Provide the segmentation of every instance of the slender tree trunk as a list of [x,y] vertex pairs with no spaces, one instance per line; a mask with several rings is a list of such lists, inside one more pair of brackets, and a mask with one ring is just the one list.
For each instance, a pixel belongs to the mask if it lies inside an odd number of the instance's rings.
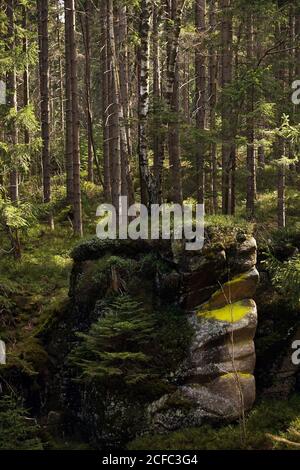
[[60,4],[57,4],[56,22],[57,26],[57,44],[59,52],[58,60],[59,82],[59,91],[60,113],[60,130],[62,134],[63,139],[65,139],[65,120],[64,101],[64,97],[63,74],[63,68],[61,48],[61,33],[60,28],[61,24],[60,15]]
[[65,144],[66,179],[67,199],[68,204],[72,204],[73,200],[73,159],[72,136],[73,129],[72,118],[72,100],[71,77],[71,60],[70,37],[71,13],[70,4],[70,0],[64,0],[65,22],[65,104],[66,123]]
[[178,60],[179,38],[180,35],[184,0],[173,0],[169,3],[169,7],[166,12],[168,16],[167,21],[167,49],[166,98],[170,111],[170,118],[168,124],[168,146],[169,154],[170,174],[172,182],[172,202],[182,204],[182,185],[181,172],[180,149],[180,136],[179,113],[179,81]]
[[[259,19],[257,13],[254,17],[256,26],[255,33],[255,50],[256,60],[258,64],[263,54],[263,45],[261,39],[261,35],[262,29],[260,25]],[[263,144],[259,142],[257,150],[257,160],[258,172],[264,169],[265,165],[265,149]],[[262,129],[266,126],[264,121],[263,116],[258,119],[257,126],[257,140],[261,140],[263,136]]]
[[[230,200],[230,179],[231,169],[230,171],[232,146],[231,137],[231,118],[227,103],[223,95],[223,103],[221,112],[222,118],[222,212],[225,214],[229,214],[231,205]],[[221,67],[222,73],[221,84],[223,90],[232,80],[232,19],[231,0],[220,0],[220,5],[222,17],[221,22],[221,43],[222,47],[221,62]]]
[[[196,128],[201,132],[203,132],[205,128],[206,110],[206,65],[205,61],[204,38],[206,27],[206,22],[205,18],[206,12],[206,0],[196,0],[195,7],[195,18],[196,34],[195,62],[196,84]],[[197,176],[197,195],[198,203],[204,204],[205,182],[204,162],[205,154],[205,150],[203,140],[199,139],[197,146],[196,160]]]
[[[255,137],[254,132],[254,87],[252,84],[249,88],[247,98],[248,104],[246,138],[247,136],[247,171],[248,175],[247,180],[247,189],[246,210],[248,219],[253,219],[255,211],[256,185],[256,167],[255,156],[254,141]],[[253,14],[249,13],[247,21],[247,60],[250,71],[253,66],[254,50],[254,43],[253,18]]]
[[[286,170],[284,164],[280,164],[278,168],[278,189],[277,187],[278,195],[278,228],[285,228],[286,224],[286,196],[285,192],[286,174]],[[278,144],[278,157],[281,158],[285,153],[285,146],[284,142],[282,138],[280,138]]]
[[[286,224],[286,196],[285,192],[286,190],[285,186],[286,180],[286,168],[284,163],[279,162],[277,176],[277,208],[278,228],[285,228]],[[275,68],[275,76],[280,84],[282,92],[282,96],[278,98],[277,117],[279,127],[282,122],[282,117],[285,107],[285,102],[284,91],[286,87],[286,75],[285,52],[281,51],[276,61]],[[285,156],[286,148],[285,141],[283,137],[279,135],[276,140],[275,145],[275,157],[279,160]],[[286,32],[280,22],[275,25],[275,40],[279,42]]]
[[84,17],[81,16],[81,23],[82,29],[85,54],[85,107],[87,127],[88,160],[88,181],[94,182],[94,166],[95,148],[93,130],[93,124],[91,102],[91,82],[90,43],[90,22],[91,8],[90,0],[85,0],[84,9]]
[[109,67],[112,71],[111,78],[111,99],[109,115],[110,115],[110,157],[111,170],[110,172],[111,184],[112,204],[115,206],[117,213],[119,209],[119,197],[121,194],[121,161],[120,132],[120,124],[119,120],[120,116],[120,95],[119,78],[117,66],[117,59],[115,38],[114,25],[114,7],[113,0],[108,0],[108,32],[109,38],[108,59]]
[[[38,13],[39,17],[39,60],[40,82],[40,103],[41,125],[42,149],[43,186],[43,195],[44,203],[50,203],[51,199],[51,180],[50,155],[49,132],[49,50],[48,27],[48,0],[37,0]],[[52,215],[50,213],[50,218],[49,222],[52,229],[54,228]]]
[[142,0],[141,5],[140,36],[140,44],[138,57],[139,69],[138,85],[139,89],[138,114],[138,146],[139,164],[141,187],[141,199],[142,203],[149,204],[157,202],[158,196],[155,191],[157,188],[155,184],[149,167],[147,137],[147,123],[149,108],[149,48],[150,30],[151,2],[148,0]]
[[189,51],[184,52],[183,61],[183,76],[182,97],[182,104],[184,115],[185,120],[187,124],[190,124],[190,73],[189,66],[190,68],[189,59]]
[[[23,7],[23,11],[22,26],[24,30],[23,47],[23,53],[25,58],[25,62],[23,74],[23,103],[24,107],[28,106],[30,98],[29,93],[29,80],[28,57],[28,50],[27,27],[27,9],[24,5]],[[30,136],[29,131],[25,128],[24,135],[24,143],[29,145],[30,141]]]
[[161,12],[157,4],[155,2],[153,5],[152,17],[153,15],[152,24],[153,24],[152,31],[152,51],[153,73],[153,81],[154,121],[155,125],[154,130],[153,147],[154,169],[154,177],[156,186],[157,202],[161,204],[162,196],[162,179],[164,155],[164,145],[162,131],[162,121],[161,117],[162,101],[161,76],[160,50],[159,33],[159,29]]
[[101,52],[101,67],[102,89],[102,99],[103,143],[103,166],[104,164],[103,186],[105,201],[110,202],[111,200],[110,164],[110,156],[109,133],[109,97],[110,77],[109,66],[107,58],[108,52],[108,46],[107,15],[107,4],[103,2],[100,10],[102,30],[102,44],[103,44]]
[[76,17],[75,0],[66,0],[67,8],[70,9],[70,21],[69,30],[70,40],[71,76],[71,86],[72,108],[72,142],[73,164],[73,225],[75,234],[79,236],[83,235],[82,220],[81,195],[80,180],[80,163],[79,140],[79,124],[78,101],[78,88],[77,65],[76,27]]
[[120,98],[120,109],[119,113],[120,119],[121,167],[121,191],[123,195],[127,195],[129,204],[130,205],[134,203],[134,193],[130,167],[130,162],[132,155],[132,151],[131,136],[129,122],[129,88],[128,65],[127,34],[128,36],[127,25],[127,9],[126,5],[118,6],[118,26],[117,30],[118,34],[118,66],[119,84],[120,90],[118,91]]
[[[17,111],[17,87],[16,70],[14,65],[7,74],[6,80],[7,94],[7,102],[9,107],[15,111]],[[14,50],[15,44],[15,35],[14,12],[15,3],[14,0],[6,0],[6,12],[8,23],[7,35],[8,39],[7,47]],[[18,183],[18,172],[15,166],[15,162],[12,161],[9,181],[10,179],[9,188],[9,196],[12,202],[17,202],[19,198]],[[18,130],[15,121],[12,121],[9,127],[7,138],[10,144],[13,148],[18,142]]]
[[[209,48],[209,96],[210,128],[211,132],[214,132],[216,127],[216,113],[215,109],[217,100],[217,58],[214,44],[211,44]],[[213,214],[218,212],[217,176],[217,145],[215,141],[210,144],[210,170],[211,176],[210,181],[211,205]],[[216,14],[216,0],[210,0],[209,5],[209,23],[212,35],[213,33],[214,35],[217,27]]]

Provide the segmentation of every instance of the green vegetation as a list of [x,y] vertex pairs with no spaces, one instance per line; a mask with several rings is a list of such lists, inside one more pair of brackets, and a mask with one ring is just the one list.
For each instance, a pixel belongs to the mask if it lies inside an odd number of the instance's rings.
[[146,401],[160,395],[171,387],[167,380],[169,375],[178,365],[185,356],[191,339],[192,331],[184,314],[171,308],[161,311],[148,311],[139,303],[127,295],[121,295],[111,301],[103,311],[100,318],[91,327],[87,334],[78,333],[78,337],[82,340],[78,347],[70,354],[71,363],[79,368],[79,381],[95,381],[107,387],[120,393],[132,393],[137,397]]
[[163,435],[147,435],[136,439],[128,445],[128,449],[133,450],[232,450],[242,449],[246,450],[284,448],[294,448],[291,446],[276,442],[269,437],[269,434],[277,436],[287,437],[291,438],[293,431],[299,430],[299,426],[300,400],[298,396],[294,396],[288,401],[276,401],[270,400],[259,403],[249,414],[246,421],[246,436],[244,437],[241,431],[239,424],[234,424],[217,427],[206,425],[196,428],[185,429],[175,432]]
[[[229,269],[234,260],[238,270],[237,246],[253,233],[258,242],[263,288],[258,297],[259,324],[256,342],[259,384],[269,385],[268,373],[261,365],[274,363],[299,324],[300,260],[300,107],[292,103],[293,82],[300,75],[300,0],[209,0],[142,0],[38,0],[0,0],[0,337],[7,345],[7,365],[1,365],[0,385],[6,394],[13,390],[17,396],[26,387],[30,413],[40,406],[31,397],[47,388],[56,373],[57,362],[61,361],[76,390],[98,388],[102,393],[113,389],[145,404],[176,388],[174,372],[187,353],[193,332],[186,315],[174,304],[183,293],[178,288],[186,274],[181,242],[173,243],[175,267],[169,246],[162,256],[156,246],[139,241],[95,239],[98,204],[108,203],[119,209],[119,195],[128,196],[128,203],[205,203],[206,244],[202,252],[209,267],[217,251],[224,266],[222,279],[213,278],[209,287],[191,275],[186,297],[207,300],[218,283],[237,274]],[[247,417],[247,437],[241,442],[239,425],[182,430],[169,436],[146,436],[131,445],[170,448],[277,448],[298,437],[300,410],[296,397],[289,402],[260,403]],[[0,446],[15,448],[39,448],[38,428],[18,401],[0,396]],[[221,320],[241,320],[249,309],[238,302],[201,315]],[[43,438],[44,448],[69,447],[61,436]],[[173,394],[165,406],[190,406]],[[191,254],[187,265],[195,267],[199,260]],[[156,287],[162,297],[156,300]]]
[[40,438],[38,437],[39,433],[39,428],[36,423],[35,419],[30,419],[28,413],[18,401],[12,396],[2,396],[0,399],[0,450],[42,450],[43,448]]
[[299,308],[300,296],[300,256],[296,255],[286,261],[280,262],[276,257],[271,254],[269,254],[267,258],[264,262],[264,264],[271,276],[274,287],[276,289],[282,294],[287,296],[286,302],[290,304],[294,308]]

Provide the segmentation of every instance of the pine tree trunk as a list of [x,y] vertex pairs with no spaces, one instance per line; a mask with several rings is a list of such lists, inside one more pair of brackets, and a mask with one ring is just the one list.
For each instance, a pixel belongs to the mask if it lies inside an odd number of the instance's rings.
[[60,130],[62,134],[62,138],[65,139],[65,120],[64,101],[64,97],[63,74],[63,68],[61,48],[61,36],[60,27],[61,23],[60,16],[60,4],[57,4],[56,22],[57,26],[57,45],[59,53],[58,60],[59,82],[59,92],[60,114]]
[[[10,109],[17,111],[17,85],[16,70],[14,66],[7,74],[6,80],[7,96],[7,103]],[[14,50],[15,44],[15,35],[14,12],[15,3],[14,0],[6,0],[6,12],[8,23],[7,33],[8,41],[7,47]],[[12,162],[9,180],[9,196],[12,202],[18,202],[19,197],[18,184],[18,171],[14,167],[14,162]],[[12,147],[18,143],[18,130],[15,122],[13,120],[9,126],[8,135],[8,141]]]
[[[278,228],[285,228],[286,224],[286,196],[285,192],[286,192],[285,186],[286,180],[286,170],[284,164],[279,164],[278,168],[277,179],[277,199],[278,203],[277,206],[278,224]],[[283,138],[280,136],[277,140],[276,147],[277,158],[282,158],[285,154],[285,144]]]
[[[232,146],[231,140],[230,123],[231,121],[230,110],[228,110],[228,104],[223,103],[221,112],[222,118],[222,210],[223,214],[229,214],[231,206],[230,197],[230,173]],[[232,80],[232,21],[231,0],[220,0],[220,7],[222,16],[221,23],[221,44],[222,48],[221,61],[221,68],[222,72],[221,83],[223,90]]]
[[70,10],[69,40],[70,44],[71,72],[71,87],[72,109],[72,142],[73,164],[73,226],[75,234],[79,236],[83,235],[82,220],[81,195],[80,180],[80,163],[79,140],[79,124],[78,101],[78,88],[77,65],[76,27],[76,19],[75,0],[66,0],[67,6]]
[[[217,58],[214,45],[212,44],[209,48],[209,111],[210,115],[209,119],[211,132],[214,132],[216,127],[216,113],[215,109],[217,100],[217,77],[218,73],[217,64]],[[211,175],[210,182],[210,187],[211,201],[210,205],[212,208],[212,212],[216,214],[218,211],[217,177],[217,144],[213,141],[210,145],[210,171]],[[217,28],[216,13],[216,0],[210,0],[209,5],[209,23],[212,35],[214,34]]]
[[65,111],[66,117],[65,150],[66,178],[67,202],[72,205],[73,201],[73,160],[72,137],[73,128],[72,119],[72,100],[71,77],[71,60],[70,37],[71,14],[70,5],[70,0],[65,0],[64,4],[65,18]]
[[84,18],[81,17],[81,22],[85,54],[85,108],[87,127],[88,165],[88,181],[93,182],[94,180],[94,160],[95,148],[93,132],[92,110],[91,107],[91,74],[90,51],[90,21],[91,9],[90,0],[85,0],[84,9]]
[[183,0],[172,0],[167,11],[169,22],[167,19],[167,36],[168,40],[167,47],[167,53],[166,100],[170,110],[170,118],[168,124],[168,146],[169,154],[170,174],[172,183],[171,198],[174,203],[182,204],[182,185],[181,172],[180,149],[179,101],[179,85],[178,62],[178,58],[179,40],[184,2]]
[[[247,171],[248,175],[247,180],[247,187],[246,210],[248,219],[253,219],[255,211],[256,185],[256,167],[255,156],[254,141],[255,137],[254,132],[254,119],[253,115],[254,109],[254,87],[253,85],[249,87],[247,99],[247,127],[246,131],[247,143]],[[253,14],[249,13],[247,20],[247,61],[249,69],[253,68],[254,48]]]
[[152,13],[152,51],[153,73],[153,90],[154,112],[154,122],[155,124],[153,142],[153,148],[154,168],[153,168],[156,187],[157,202],[161,204],[162,196],[162,179],[164,155],[164,145],[162,133],[162,122],[161,118],[162,100],[161,77],[160,49],[159,34],[159,29],[161,12],[157,4],[154,2]]
[[[285,228],[286,224],[286,193],[285,195],[286,171],[285,164],[281,162],[278,163],[277,180],[277,210],[278,228]],[[280,127],[285,107],[285,98],[284,94],[286,86],[286,73],[285,54],[284,49],[279,54],[275,66],[275,76],[278,82],[282,91],[282,96],[278,98],[277,111],[277,120],[278,127]],[[275,158],[279,160],[285,156],[286,147],[284,138],[279,135],[276,140],[275,145]],[[277,23],[275,26],[275,41],[280,41],[281,39],[286,33],[281,23]]]
[[189,51],[185,51],[184,55],[183,56],[183,76],[182,97],[182,105],[184,116],[185,122],[190,125],[190,72],[189,67],[190,69],[189,56]]
[[[48,27],[48,0],[37,0],[39,33],[39,59],[40,93],[40,104],[41,126],[42,150],[43,185],[43,197],[44,203],[49,203],[51,200],[51,181],[50,154],[49,131],[49,50]],[[50,226],[53,230],[53,218],[51,213],[49,219]]]
[[[206,12],[206,0],[196,0],[195,7],[196,46],[195,51],[195,62],[196,84],[196,128],[201,132],[203,132],[205,128],[206,110],[206,70],[204,42],[204,36],[206,28],[206,22],[205,18]],[[200,138],[197,144],[196,162],[197,168],[197,198],[199,204],[204,204],[205,184],[204,160],[205,156],[204,153],[205,151],[203,142]]]
[[[29,93],[29,81],[28,58],[28,50],[27,27],[27,9],[24,5],[23,7],[23,11],[22,26],[24,30],[23,47],[23,52],[25,60],[24,70],[23,75],[23,103],[24,107],[28,106],[30,98]],[[24,141],[25,145],[30,143],[30,135],[28,129],[25,129],[24,134]]]
[[128,196],[128,201],[129,205],[134,204],[134,193],[130,167],[130,162],[132,155],[132,150],[131,137],[129,123],[129,88],[128,65],[128,58],[127,43],[128,39],[127,22],[127,7],[124,5],[118,7],[118,26],[117,30],[118,36],[118,58],[117,56],[118,66],[119,84],[120,90],[118,91],[120,98],[120,123],[121,155],[121,193]]
[[141,190],[141,202],[144,204],[150,204],[156,202],[156,198],[153,192],[154,186],[152,176],[150,171],[148,159],[147,130],[147,125],[149,106],[149,50],[150,28],[151,4],[150,0],[142,0],[141,3],[140,36],[140,44],[138,56],[139,71],[138,84],[139,91],[138,102],[138,147],[139,163]]
[[108,46],[107,15],[107,5],[104,1],[101,5],[100,14],[102,30],[101,39],[102,37],[101,66],[102,90],[102,116],[103,138],[103,159],[104,173],[103,178],[104,188],[103,186],[105,202],[111,202],[111,194],[110,171],[110,156],[109,133],[109,120],[108,116],[109,112],[109,91],[110,77],[108,61],[107,57],[108,53]]
[[117,67],[117,61],[115,37],[114,26],[114,7],[113,0],[108,0],[108,12],[107,10],[108,18],[108,35],[109,39],[108,56],[108,65],[112,72],[111,75],[111,95],[109,115],[110,115],[110,165],[111,192],[112,196],[112,204],[115,206],[117,213],[119,209],[119,198],[121,194],[121,166],[120,125],[119,119],[120,117],[120,97],[119,92],[120,88],[118,85],[119,79]]

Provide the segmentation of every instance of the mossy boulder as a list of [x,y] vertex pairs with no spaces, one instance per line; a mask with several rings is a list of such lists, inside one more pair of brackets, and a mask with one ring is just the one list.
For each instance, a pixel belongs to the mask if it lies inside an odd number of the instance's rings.
[[[48,401],[53,408],[47,411],[63,411],[65,422],[80,428],[96,447],[118,447],[136,435],[159,428],[158,423],[162,419],[162,428],[175,429],[187,423],[201,424],[204,419],[236,419],[241,412],[239,397],[242,389],[245,409],[251,408],[255,395],[253,372],[255,357],[253,341],[256,325],[256,307],[251,298],[257,285],[258,277],[254,265],[256,253],[256,243],[247,233],[242,237],[226,237],[226,243],[218,243],[210,234],[202,251],[195,253],[182,251],[179,246],[168,241],[151,243],[144,241],[107,241],[93,240],[85,241],[73,250],[74,263],[71,276],[69,293],[70,301],[65,313],[47,333],[46,343],[53,370],[54,379],[48,387],[49,393]],[[88,333],[93,325],[105,316],[106,308],[114,298],[125,295],[130,296],[142,306],[143,310],[151,315],[155,312],[158,316],[152,342],[147,347],[146,355],[154,354],[151,366],[145,364],[145,372],[156,369],[157,379],[149,385],[120,386],[119,378],[107,376],[100,384],[94,379],[88,383],[81,380],[76,367],[70,363],[70,354],[80,343],[79,333]],[[232,304],[228,305],[223,301],[232,292]],[[244,259],[241,265],[238,260],[239,252]],[[232,360],[234,352],[235,367]]]

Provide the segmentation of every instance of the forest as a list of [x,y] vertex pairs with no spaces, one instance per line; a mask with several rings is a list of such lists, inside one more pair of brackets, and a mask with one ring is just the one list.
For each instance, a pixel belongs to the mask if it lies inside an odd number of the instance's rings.
[[[300,449],[300,366],[292,357],[300,338],[300,0],[0,0],[0,450],[82,450],[116,448],[131,450],[214,449]],[[149,243],[142,240],[99,240],[96,236],[98,204],[112,204],[118,213],[120,196],[127,196],[128,204],[205,205],[205,248],[191,255],[172,239]]]

